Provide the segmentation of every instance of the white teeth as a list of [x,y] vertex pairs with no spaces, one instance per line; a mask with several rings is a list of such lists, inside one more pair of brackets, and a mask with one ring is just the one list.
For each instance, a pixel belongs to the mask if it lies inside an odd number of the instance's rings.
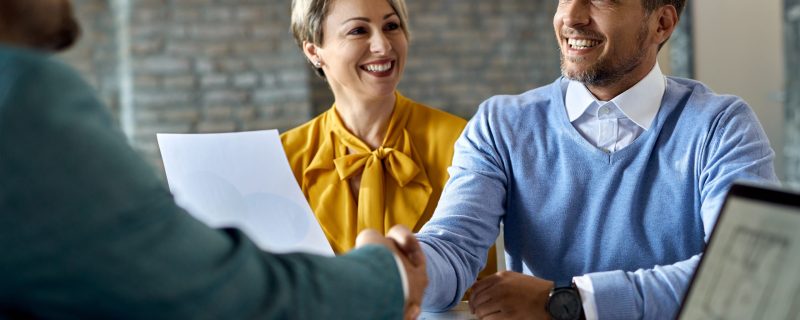
[[391,62],[388,62],[384,64],[370,64],[365,66],[365,69],[370,72],[383,72],[388,70],[391,68],[392,64]]
[[596,40],[578,39],[574,39],[570,38],[569,40],[568,38],[568,43],[572,48],[577,49],[582,49],[594,47],[600,43],[601,42]]

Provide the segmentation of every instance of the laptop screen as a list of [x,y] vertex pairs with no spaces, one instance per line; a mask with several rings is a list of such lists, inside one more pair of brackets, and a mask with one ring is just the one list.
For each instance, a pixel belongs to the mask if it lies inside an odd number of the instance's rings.
[[800,195],[793,194],[750,186],[734,185],[729,193],[702,259],[685,298],[680,319],[800,319]]

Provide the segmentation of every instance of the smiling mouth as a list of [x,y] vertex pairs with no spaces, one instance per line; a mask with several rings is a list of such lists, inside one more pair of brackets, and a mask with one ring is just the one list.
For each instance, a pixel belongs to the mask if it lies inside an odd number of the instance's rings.
[[589,49],[595,47],[601,43],[602,42],[598,40],[584,39],[580,39],[568,38],[567,43],[570,48],[570,49],[581,50]]
[[392,70],[394,66],[395,62],[393,61],[388,61],[381,63],[376,63],[368,64],[361,66],[361,69],[370,73],[375,74],[384,74]]

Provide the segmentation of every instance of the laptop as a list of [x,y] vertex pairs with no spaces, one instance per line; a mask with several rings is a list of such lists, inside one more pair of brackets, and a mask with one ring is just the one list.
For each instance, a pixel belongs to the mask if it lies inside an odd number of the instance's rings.
[[730,189],[702,258],[690,284],[679,314],[680,319],[782,319],[800,320],[800,194],[748,185],[735,184]]

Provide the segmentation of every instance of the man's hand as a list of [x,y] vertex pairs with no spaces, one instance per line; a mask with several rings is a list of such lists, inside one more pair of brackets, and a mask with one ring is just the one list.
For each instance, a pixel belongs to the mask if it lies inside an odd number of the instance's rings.
[[554,284],[554,282],[514,272],[505,271],[499,272],[476,283],[472,288],[472,293],[469,299],[470,310],[480,319],[550,319],[544,308]]
[[373,229],[364,230],[358,236],[356,240],[356,248],[368,244],[380,244],[388,247],[402,260],[407,276],[409,288],[409,295],[405,305],[405,319],[416,319],[420,314],[423,295],[428,282],[425,266],[425,256],[416,238],[410,230],[403,226],[398,225],[391,228],[386,238]]

